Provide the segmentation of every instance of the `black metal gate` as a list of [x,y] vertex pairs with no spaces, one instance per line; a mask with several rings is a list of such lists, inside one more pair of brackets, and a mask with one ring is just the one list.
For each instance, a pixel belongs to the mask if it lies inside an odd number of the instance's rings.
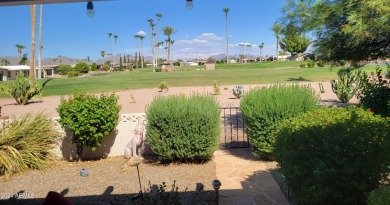
[[226,103],[221,108],[221,121],[223,125],[221,136],[221,148],[246,148],[250,147],[249,140],[247,136],[244,124],[241,113],[239,109],[239,106],[234,103]]

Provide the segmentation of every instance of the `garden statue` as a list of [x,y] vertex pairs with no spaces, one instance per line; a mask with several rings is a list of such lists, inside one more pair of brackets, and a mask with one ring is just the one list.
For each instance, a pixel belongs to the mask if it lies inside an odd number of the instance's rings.
[[142,117],[140,116],[136,118],[138,121],[136,126],[134,130],[133,131],[133,137],[129,143],[127,145],[124,152],[124,157],[127,159],[134,156],[138,156],[138,158],[140,154],[139,151],[142,146],[144,139],[144,121]]

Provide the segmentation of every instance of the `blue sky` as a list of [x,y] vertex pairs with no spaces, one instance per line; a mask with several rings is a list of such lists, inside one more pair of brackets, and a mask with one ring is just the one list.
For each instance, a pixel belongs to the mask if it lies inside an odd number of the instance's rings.
[[[177,31],[171,36],[175,42],[172,48],[172,57],[176,59],[195,58],[205,58],[209,56],[225,52],[225,15],[222,9],[226,7],[230,8],[229,17],[229,55],[240,53],[239,43],[248,43],[254,45],[250,50],[247,46],[246,53],[251,50],[252,55],[260,55],[258,46],[262,41],[265,45],[263,55],[271,55],[275,54],[276,41],[273,33],[270,29],[272,25],[281,15],[281,9],[284,4],[284,0],[193,0],[193,9],[188,11],[185,7],[185,0],[115,0],[117,1],[94,2],[95,17],[91,18],[86,16],[86,2],[79,3],[47,4],[43,6],[43,58],[65,56],[84,59],[88,56],[93,60],[101,59],[100,51],[104,50],[107,54],[110,49],[109,39],[107,33],[118,34],[116,54],[133,54],[137,51],[136,41],[133,36],[139,31],[145,31],[147,35],[143,43],[145,56],[151,55],[150,40],[150,28],[147,19],[153,18],[156,24],[158,18],[154,15],[160,12],[163,16],[160,23],[159,41],[166,39],[160,30],[167,25],[171,26]],[[18,56],[15,44],[21,44],[26,46],[24,53],[30,53],[31,31],[30,11],[29,6],[9,6],[0,8],[0,16],[2,28],[0,34],[0,57]],[[111,51],[115,53],[113,37],[111,39]],[[37,15],[37,31],[38,29],[39,15]]]

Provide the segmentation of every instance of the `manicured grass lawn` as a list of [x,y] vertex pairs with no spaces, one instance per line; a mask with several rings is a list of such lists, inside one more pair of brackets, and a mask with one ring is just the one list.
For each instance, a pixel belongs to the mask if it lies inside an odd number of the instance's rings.
[[[218,84],[223,85],[258,84],[269,83],[278,83],[300,81],[322,81],[326,82],[332,79],[337,79],[337,68],[299,68],[300,62],[260,62],[258,63],[220,65],[216,65],[216,70],[195,70],[204,68],[204,66],[190,67],[177,67],[183,71],[169,72],[155,72],[150,68],[135,70],[131,72],[123,72],[109,73],[105,75],[99,76],[69,78],[53,79],[49,81],[44,89],[43,96],[60,95],[72,94],[74,89],[77,88],[89,92],[103,92],[144,88],[156,88],[160,82],[166,81],[170,87],[179,86],[209,86],[213,85],[213,80],[217,80]],[[374,69],[372,66],[364,69],[370,71]],[[9,97],[2,94],[0,97]]]

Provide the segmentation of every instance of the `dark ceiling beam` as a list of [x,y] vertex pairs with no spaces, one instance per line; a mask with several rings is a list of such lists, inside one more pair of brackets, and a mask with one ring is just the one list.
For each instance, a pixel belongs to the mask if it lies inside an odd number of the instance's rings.
[[[40,4],[46,4],[63,3],[67,3],[84,2],[88,2],[88,0],[0,0],[0,6],[16,6],[21,5]],[[100,1],[111,1],[109,0],[92,0],[93,2]]]

